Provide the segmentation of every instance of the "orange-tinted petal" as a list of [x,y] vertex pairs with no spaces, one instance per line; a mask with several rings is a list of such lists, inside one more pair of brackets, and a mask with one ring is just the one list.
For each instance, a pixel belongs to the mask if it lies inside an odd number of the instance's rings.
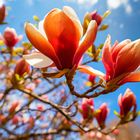
[[39,52],[36,52],[31,54],[25,55],[23,55],[23,58],[31,65],[37,68],[44,68],[52,65],[53,63],[53,61],[51,59]]
[[113,47],[112,48],[112,59],[115,64],[117,57],[117,56],[120,50],[124,47],[129,43],[132,41],[128,39],[125,40],[121,42],[117,45]]
[[77,28],[77,30],[79,33],[80,39],[82,37],[83,33],[83,28],[76,13],[75,12],[72,8],[68,6],[64,6],[63,8],[63,12],[72,20]]
[[52,46],[42,34],[31,24],[30,23],[26,23],[25,27],[25,31],[28,38],[34,47],[40,51],[42,53],[52,59],[58,68],[61,69],[61,65],[57,56]]
[[73,65],[72,64],[73,57],[78,46],[78,45],[80,38],[79,30],[77,27],[77,26],[73,20],[69,17],[64,12],[59,9],[54,9],[45,17],[44,22],[44,28],[47,35],[49,41],[52,45],[53,46],[56,53],[59,58],[60,61],[63,68],[72,68]]
[[97,31],[97,25],[96,21],[94,21],[92,20],[89,24],[88,28],[86,32],[79,45],[79,47],[78,47],[74,56],[73,62],[73,66],[75,64],[78,64],[82,56],[89,47],[93,44],[96,37]]
[[136,71],[129,74],[129,75],[122,79],[119,83],[120,85],[124,84],[128,82],[140,82],[140,71]]
[[137,68],[140,64],[140,39],[138,40],[137,40],[133,42],[130,43],[123,48],[121,50],[118,54],[115,67],[115,73],[114,77],[116,77],[124,73],[127,73],[132,72],[137,69]]

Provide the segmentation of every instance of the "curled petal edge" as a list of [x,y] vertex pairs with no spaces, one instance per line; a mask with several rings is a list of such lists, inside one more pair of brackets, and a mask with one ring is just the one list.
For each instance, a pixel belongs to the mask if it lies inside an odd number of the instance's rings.
[[81,72],[91,75],[98,76],[100,79],[105,80],[105,74],[100,71],[96,70],[89,66],[84,65],[80,65],[79,67],[78,65],[78,70]]

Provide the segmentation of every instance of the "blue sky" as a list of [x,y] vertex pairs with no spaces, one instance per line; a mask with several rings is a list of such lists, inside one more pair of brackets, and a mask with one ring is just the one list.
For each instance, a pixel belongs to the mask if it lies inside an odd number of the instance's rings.
[[[88,11],[98,10],[100,14],[103,14],[106,10],[110,9],[112,12],[110,16],[106,19],[105,19],[104,23],[109,23],[109,29],[104,32],[98,34],[97,41],[96,39],[96,44],[102,43],[105,41],[107,34],[111,34],[112,38],[112,41],[119,40],[117,41],[121,41],[124,39],[129,38],[133,40],[140,38],[140,0],[105,0],[72,0],[12,0],[6,1],[7,6],[10,6],[11,8],[8,13],[9,13],[7,19],[6,17],[6,21],[10,24],[7,26],[13,27],[16,29],[19,34],[24,34],[24,23],[27,21],[33,22],[33,15],[39,16],[41,20],[47,12],[56,7],[61,9],[64,5],[68,5],[74,8],[80,19],[82,21],[84,14]],[[136,95],[139,109],[140,111],[140,83],[130,83],[132,84],[127,84],[118,89],[117,91],[108,95],[102,96],[97,99],[95,99],[95,103],[97,106],[102,102],[107,102],[112,112],[113,110],[119,108],[116,106],[117,102],[117,98],[120,93],[124,93],[124,92],[128,86]],[[102,65],[100,64],[93,64],[94,67],[100,70],[104,70]],[[4,26],[0,28],[0,32],[4,32],[3,31],[6,26],[5,24]],[[27,37],[24,35],[24,41]]]

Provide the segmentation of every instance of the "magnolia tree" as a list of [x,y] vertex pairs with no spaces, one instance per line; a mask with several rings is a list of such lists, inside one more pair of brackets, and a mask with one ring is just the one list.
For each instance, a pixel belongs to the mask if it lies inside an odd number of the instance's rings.
[[[107,29],[108,25],[102,23],[105,18],[110,14],[110,11],[106,11],[102,16],[95,11],[91,13],[87,13],[84,18],[82,25],[72,7],[64,6],[62,10],[56,8],[52,10],[40,21],[38,17],[34,15],[35,24],[25,23],[24,29],[29,42],[24,42],[22,35],[17,35],[16,29],[10,28],[5,18],[6,14],[6,8],[3,3],[0,7],[0,26],[7,26],[0,36],[0,83],[0,129],[1,139],[6,140],[20,140],[31,139],[48,140],[65,138],[63,139],[90,139],[115,140],[119,134],[123,125],[135,120],[138,116],[136,98],[133,92],[128,88],[123,95],[119,95],[118,100],[118,104],[119,112],[114,112],[118,119],[118,120],[106,127],[106,122],[109,112],[108,103],[102,103],[99,108],[95,108],[94,98],[116,91],[119,87],[128,82],[140,82],[140,73],[139,69],[140,63],[140,39],[133,41],[127,39],[119,43],[117,40],[112,46],[110,34],[103,45],[95,46],[94,42],[98,33]],[[106,71],[105,75],[100,69],[95,70],[93,65],[90,64],[100,61],[103,63]],[[86,55],[89,59],[84,59]],[[18,48],[17,43],[21,45]]]

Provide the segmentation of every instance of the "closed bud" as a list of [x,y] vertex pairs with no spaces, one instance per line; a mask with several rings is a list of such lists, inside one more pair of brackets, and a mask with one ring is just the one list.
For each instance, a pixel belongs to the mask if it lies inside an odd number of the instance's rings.
[[106,103],[103,103],[99,108],[98,112],[97,110],[96,119],[97,121],[99,126],[102,128],[106,127],[105,126],[105,123],[107,116],[109,112],[109,110]]
[[128,88],[125,92],[124,96],[123,94],[123,97],[121,93],[118,98],[118,103],[120,107],[120,115],[122,118],[127,116],[128,114],[131,110],[133,107],[133,111],[136,112],[136,98],[133,92],[129,89]]
[[7,120],[6,121],[6,116],[2,114],[0,114],[0,124],[5,124]]
[[81,107],[81,113],[83,117],[84,120],[92,120],[94,116],[94,103],[92,99],[83,99],[83,101]]
[[20,103],[17,101],[13,103],[12,103],[9,109],[9,112],[10,114],[16,111]]
[[13,125],[17,125],[19,122],[19,117],[15,115],[12,119],[12,123]]
[[112,133],[117,136],[118,135],[120,134],[120,130],[119,129],[115,129]]
[[22,77],[23,76],[25,75],[23,74],[28,74],[30,71],[30,66],[24,59],[20,59],[17,63],[15,68],[14,73],[17,74]]
[[11,28],[7,27],[4,32],[3,36],[5,45],[10,48],[13,48],[22,38],[22,36],[20,35],[18,36],[14,28]]
[[96,75],[89,75],[88,80],[90,82],[93,84],[95,83]]
[[37,110],[39,111],[43,111],[44,110],[44,106],[40,104],[37,105]]
[[97,24],[98,27],[101,23],[103,19],[102,16],[97,13],[97,11],[94,11],[90,13],[86,13],[84,17],[83,25],[84,33],[86,32],[89,24],[91,20],[95,20]]
[[101,15],[96,12],[98,11],[92,11],[94,12],[90,13],[91,17],[91,19],[96,21],[98,26],[101,24],[102,20],[102,16]]
[[1,4],[0,7],[0,24],[2,24],[3,23],[6,16],[6,6],[3,4]]

